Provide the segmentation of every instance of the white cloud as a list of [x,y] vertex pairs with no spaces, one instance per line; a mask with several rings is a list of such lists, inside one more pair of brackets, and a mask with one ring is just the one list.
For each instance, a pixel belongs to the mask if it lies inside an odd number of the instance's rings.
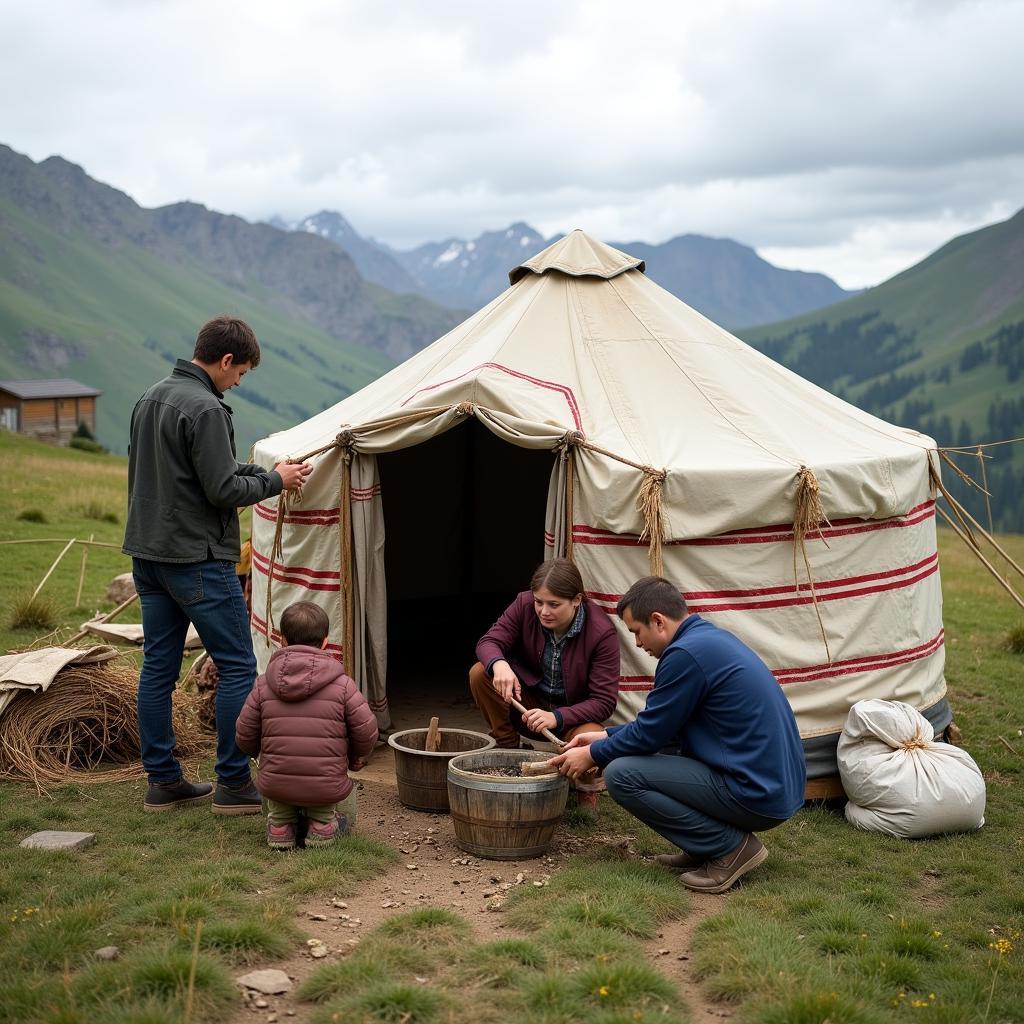
[[340,209],[360,231],[402,246],[527,220],[546,233],[579,225],[602,237],[656,241],[688,231],[733,237],[788,265],[829,272],[848,287],[869,284],[923,256],[936,243],[1024,205],[1024,104],[1018,103],[1018,44],[1024,36],[1024,1],[1001,0],[955,3],[725,0],[713,5],[600,0],[496,5],[464,0],[365,4],[350,0],[298,0],[290,5],[236,0],[55,0],[43,6],[0,0],[0,140],[38,159],[57,152],[151,206],[188,198],[254,219],[278,212],[294,218],[322,208]]

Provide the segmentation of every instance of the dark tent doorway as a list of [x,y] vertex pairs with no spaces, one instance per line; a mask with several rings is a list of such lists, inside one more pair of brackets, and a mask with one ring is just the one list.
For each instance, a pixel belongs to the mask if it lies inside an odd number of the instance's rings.
[[469,695],[467,676],[474,659],[475,643],[519,591],[526,589],[534,568],[543,560],[545,517],[548,488],[555,455],[551,451],[520,448],[503,441],[471,418],[465,423],[419,445],[378,456],[385,529],[385,566],[388,602],[388,697],[395,730],[426,726],[431,715],[439,715],[442,725],[487,730]]

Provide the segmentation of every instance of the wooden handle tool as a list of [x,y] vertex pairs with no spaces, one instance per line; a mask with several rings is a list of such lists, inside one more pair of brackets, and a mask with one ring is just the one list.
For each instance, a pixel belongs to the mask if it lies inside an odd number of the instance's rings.
[[[541,734],[548,740],[554,744],[560,749],[565,746],[565,742],[558,738],[553,732],[546,728],[540,730]],[[510,703],[516,710],[525,715],[528,710],[514,698],[510,698]]]
[[439,717],[431,717],[426,736],[424,750],[430,752],[435,752],[439,750],[441,741],[439,730]]

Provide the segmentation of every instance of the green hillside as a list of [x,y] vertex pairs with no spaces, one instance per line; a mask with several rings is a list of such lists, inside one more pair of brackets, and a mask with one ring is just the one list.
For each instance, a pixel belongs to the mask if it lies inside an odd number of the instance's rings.
[[[1024,209],[1009,220],[954,239],[915,266],[876,287],[840,303],[801,317],[741,332],[746,341],[808,379],[876,415],[931,435],[942,445],[963,446],[1024,435]],[[993,497],[993,512],[997,528],[1024,532],[1024,445],[993,449],[986,470]],[[984,521],[984,496],[961,489],[956,493]],[[976,460],[961,460],[976,475]]]
[[197,327],[210,316],[224,311],[245,317],[256,330],[264,355],[260,366],[231,397],[241,456],[258,438],[327,408],[450,328],[458,317],[424,300],[392,294],[363,281],[346,255],[321,238],[282,232],[186,203],[151,211],[140,207],[124,194],[90,179],[81,169],[56,157],[38,164],[0,146],[0,378],[72,377],[103,390],[98,406],[98,439],[115,451],[125,451],[130,410],[143,390],[166,373],[176,357],[190,357]]

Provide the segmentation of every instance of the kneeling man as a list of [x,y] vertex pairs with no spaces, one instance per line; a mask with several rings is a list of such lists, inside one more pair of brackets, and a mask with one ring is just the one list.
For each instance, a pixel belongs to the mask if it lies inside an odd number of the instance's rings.
[[793,711],[769,668],[739,639],[689,611],[677,588],[661,577],[646,577],[636,582],[619,601],[617,611],[640,647],[659,660],[653,685],[644,708],[632,723],[576,736],[555,762],[562,774],[575,778],[595,765],[602,767],[609,794],[621,805],[680,849],[680,853],[656,857],[660,863],[681,872],[681,882],[690,889],[719,894],[766,858],[768,852],[754,833],[768,830],[786,821],[802,806],[805,786],[804,754]]

